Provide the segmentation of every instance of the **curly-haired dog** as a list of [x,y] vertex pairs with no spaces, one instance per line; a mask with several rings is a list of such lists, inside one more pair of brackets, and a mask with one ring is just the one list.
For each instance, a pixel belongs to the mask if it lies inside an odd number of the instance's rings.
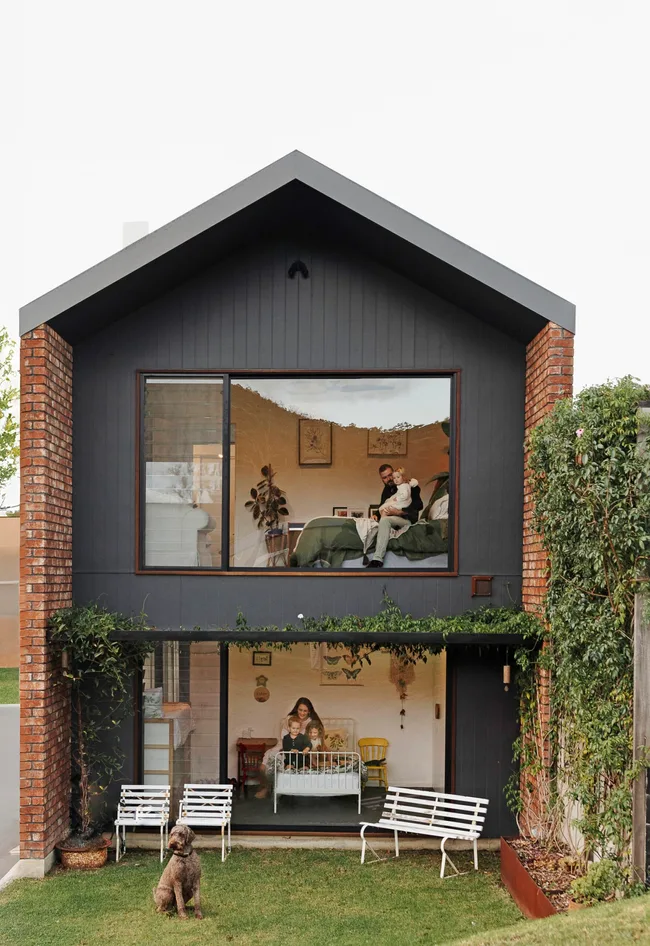
[[179,917],[183,919],[187,919],[186,905],[190,900],[194,899],[194,912],[196,919],[203,919],[200,903],[200,885],[201,867],[199,858],[191,845],[196,835],[187,825],[176,825],[171,832],[168,846],[172,853],[170,860],[164,870],[157,887],[154,890],[154,900],[158,913],[171,912],[175,903]]

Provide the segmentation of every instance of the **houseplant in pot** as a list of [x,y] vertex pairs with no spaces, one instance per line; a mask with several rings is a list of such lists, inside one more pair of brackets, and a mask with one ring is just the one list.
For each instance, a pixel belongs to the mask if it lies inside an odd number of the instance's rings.
[[274,560],[275,554],[283,548],[284,535],[279,527],[280,517],[289,515],[286,505],[287,501],[283,492],[275,483],[276,472],[269,463],[261,468],[262,479],[250,492],[251,499],[245,503],[245,507],[251,511],[254,520],[257,524],[258,529],[264,529],[267,550],[269,554],[269,565]]
[[114,641],[111,636],[115,630],[142,630],[147,628],[145,616],[130,617],[112,612],[94,603],[87,606],[74,606],[57,611],[50,617],[49,638],[61,661],[62,677],[61,684],[69,687],[72,726],[71,765],[72,774],[71,835],[57,846],[61,860],[65,867],[84,869],[102,866],[106,862],[108,843],[102,838],[101,829],[105,822],[101,814],[101,797],[120,770],[125,757],[112,734],[120,722],[132,712],[133,680],[141,670],[143,659],[154,646],[148,641]]

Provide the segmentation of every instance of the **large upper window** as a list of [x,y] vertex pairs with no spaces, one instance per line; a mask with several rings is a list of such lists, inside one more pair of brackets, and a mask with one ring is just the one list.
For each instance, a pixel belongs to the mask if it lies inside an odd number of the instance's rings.
[[[450,532],[450,460],[453,435],[452,380],[449,376],[408,376],[320,377],[150,377],[144,380],[144,452],[146,467],[144,550],[144,567],[264,569],[407,569],[448,571],[453,536]],[[228,444],[224,444],[223,430],[229,430]]]

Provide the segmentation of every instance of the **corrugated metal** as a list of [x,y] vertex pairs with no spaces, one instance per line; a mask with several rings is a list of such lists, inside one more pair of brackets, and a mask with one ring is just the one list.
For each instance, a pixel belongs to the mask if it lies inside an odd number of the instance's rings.
[[[77,601],[101,597],[111,607],[128,610],[143,608],[158,626],[230,624],[241,607],[251,622],[278,623],[294,619],[297,613],[372,613],[380,607],[382,587],[410,613],[456,613],[479,603],[504,604],[520,600],[523,461],[524,350],[521,344],[372,261],[343,255],[330,247],[275,241],[239,254],[207,271],[75,347],[74,390],[74,593]],[[460,578],[389,578],[281,577],[135,576],[135,372],[139,369],[246,369],[461,369]],[[470,598],[471,574],[495,574],[493,599]],[[297,256],[309,266],[310,279],[287,279],[287,268]]]

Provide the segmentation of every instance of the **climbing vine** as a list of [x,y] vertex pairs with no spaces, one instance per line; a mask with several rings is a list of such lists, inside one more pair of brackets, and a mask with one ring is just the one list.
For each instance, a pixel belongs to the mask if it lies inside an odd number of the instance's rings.
[[536,726],[538,690],[534,681],[540,667],[550,673],[551,725],[549,733],[554,789],[543,801],[550,832],[558,828],[557,801],[564,795],[578,814],[574,822],[585,840],[585,854],[608,854],[623,862],[629,849],[632,825],[631,787],[641,765],[634,763],[632,733],[634,596],[648,579],[650,558],[650,454],[637,448],[641,421],[638,404],[650,399],[650,389],[629,378],[583,390],[575,399],[558,402],[550,415],[531,433],[529,466],[536,510],[536,525],[550,558],[550,571],[545,610],[548,643],[536,667],[530,667],[523,702],[522,750],[530,772],[544,768]]

